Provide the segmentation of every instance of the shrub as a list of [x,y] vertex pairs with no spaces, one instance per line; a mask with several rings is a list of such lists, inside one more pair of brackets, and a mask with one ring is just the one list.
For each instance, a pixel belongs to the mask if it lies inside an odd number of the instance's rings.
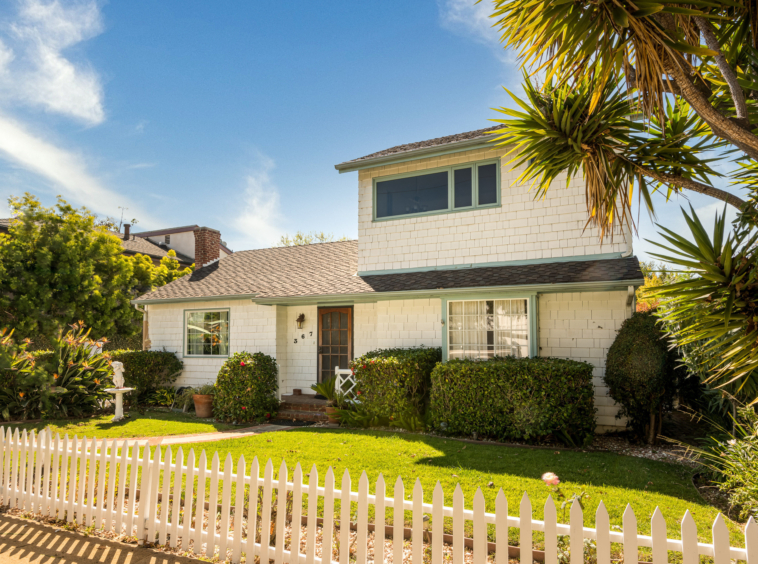
[[279,407],[277,396],[278,386],[278,370],[275,359],[262,353],[241,352],[233,355],[226,361],[219,372],[215,386],[216,391],[213,405],[214,417],[225,422],[250,422],[272,417]]
[[357,383],[356,388],[359,399],[366,410],[375,416],[393,418],[417,416],[424,413],[431,384],[431,375],[434,368],[441,360],[441,348],[416,347],[404,349],[398,348],[372,351],[354,360],[350,365]]
[[640,312],[625,320],[607,354],[605,375],[604,379],[610,395],[620,406],[618,417],[627,417],[630,430],[639,438],[653,444],[660,431],[664,413],[672,410],[681,368],[677,368],[677,357],[675,351],[669,351],[666,340],[656,325],[656,318],[650,313]]
[[50,388],[52,380],[49,374],[36,364],[32,355],[26,351],[26,343],[17,346],[12,338],[12,333],[4,329],[0,333],[0,415],[4,420],[33,419],[39,418],[50,406]]
[[[171,387],[183,370],[183,363],[174,353],[166,351],[150,351],[116,350],[108,353],[112,361],[121,361],[124,366],[124,377],[126,386],[136,388],[136,401],[143,404],[159,389]],[[135,401],[134,396],[130,400]]]
[[431,408],[430,422],[434,428],[448,434],[471,435],[475,433],[479,436],[502,440],[509,439],[531,440],[552,434],[571,444],[584,444],[591,440],[595,426],[594,389],[592,382],[592,367],[589,363],[553,358],[524,358],[500,357],[488,361],[454,360],[436,366],[432,373]]

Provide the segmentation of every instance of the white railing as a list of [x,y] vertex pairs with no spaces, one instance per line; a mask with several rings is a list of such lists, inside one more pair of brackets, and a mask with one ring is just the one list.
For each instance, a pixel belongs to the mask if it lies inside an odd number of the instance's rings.
[[335,391],[338,391],[342,393],[350,399],[351,399],[355,396],[354,389],[356,386],[356,379],[351,369],[340,369],[339,366],[335,366]]
[[[384,564],[383,542],[376,542],[377,553],[368,547],[369,505],[374,507],[375,523],[384,523],[389,512],[394,524],[404,523],[404,510],[412,513],[410,536],[412,564],[423,564],[425,539],[431,546],[431,564],[443,564],[443,543],[452,544],[452,564],[464,564],[466,521],[473,521],[473,564],[486,564],[489,551],[495,553],[494,564],[508,564],[508,528],[519,529],[519,547],[533,547],[534,532],[544,533],[544,562],[558,564],[558,535],[567,535],[571,564],[584,563],[584,539],[596,540],[597,564],[611,564],[611,543],[622,543],[625,562],[638,562],[638,547],[652,547],[652,564],[666,564],[668,551],[681,552],[683,564],[698,564],[700,556],[712,557],[715,564],[729,564],[732,559],[758,564],[758,524],[751,518],[745,529],[745,548],[730,547],[729,531],[720,513],[712,526],[712,544],[698,542],[696,523],[688,511],[681,522],[681,540],[667,538],[667,523],[658,507],[652,516],[650,536],[638,534],[637,520],[630,505],[623,514],[623,532],[611,531],[608,513],[602,501],[596,511],[596,528],[584,528],[582,507],[575,501],[571,507],[569,524],[560,524],[550,496],[544,505],[544,521],[532,519],[532,502],[525,493],[520,502],[517,516],[508,516],[508,502],[502,491],[497,494],[494,513],[486,513],[484,494],[478,488],[468,510],[459,484],[454,491],[452,508],[444,505],[443,488],[437,483],[430,503],[425,502],[421,482],[416,478],[411,499],[406,501],[403,481],[398,478],[388,498],[381,473],[375,484],[375,495],[369,494],[369,480],[363,471],[355,493],[347,470],[337,490],[333,470],[329,468],[321,486],[315,464],[305,485],[299,463],[289,482],[287,466],[283,460],[276,480],[271,459],[266,464],[261,478],[257,457],[248,465],[242,455],[235,466],[229,453],[220,473],[218,451],[213,456],[209,470],[204,450],[197,461],[191,449],[185,461],[181,447],[173,457],[170,445],[161,459],[161,449],[156,448],[152,460],[146,447],[141,458],[133,442],[53,437],[51,432],[13,434],[0,428],[0,494],[5,505],[67,521],[134,536],[141,540],[177,546],[211,556],[217,546],[221,561],[228,557],[234,562],[271,559],[276,563],[318,564],[329,562],[350,563],[351,528],[355,528],[355,563],[366,564],[369,559]],[[393,563],[403,563],[404,526],[392,527]],[[319,520],[325,547],[320,554],[329,555],[336,536],[338,542],[337,559],[316,557]],[[351,523],[351,503],[335,506],[335,499],[357,502],[357,522],[343,529],[334,521],[339,511],[339,523]],[[292,525],[290,544],[284,545],[287,522],[294,524],[306,523],[304,531]],[[452,519],[452,535],[443,534],[444,517]],[[291,518],[287,517],[288,495],[275,496],[275,492],[291,492]],[[488,525],[494,525],[495,541],[488,543]],[[431,536],[423,524],[427,515],[431,516]],[[318,511],[318,497],[323,498],[323,512]],[[304,515],[302,495],[309,499]],[[305,553],[299,549],[305,539]]]

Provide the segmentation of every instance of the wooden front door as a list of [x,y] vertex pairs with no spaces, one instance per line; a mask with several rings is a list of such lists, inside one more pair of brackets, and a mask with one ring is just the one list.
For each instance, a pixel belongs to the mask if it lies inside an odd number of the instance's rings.
[[348,363],[352,358],[352,308],[323,308],[318,310],[318,381],[322,382],[334,376],[334,367],[348,368]]

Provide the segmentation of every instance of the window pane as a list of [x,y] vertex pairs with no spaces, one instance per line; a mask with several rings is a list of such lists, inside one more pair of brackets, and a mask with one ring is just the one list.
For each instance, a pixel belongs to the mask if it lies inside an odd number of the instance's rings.
[[466,168],[464,169],[458,169],[454,171],[454,204],[456,208],[467,207],[472,206],[472,168]]
[[448,171],[392,180],[376,182],[376,217],[380,218],[448,209]]
[[[497,356],[529,357],[527,300],[521,299],[512,300],[478,300],[449,302],[448,310],[451,314],[448,320],[448,358],[465,358],[483,360]],[[451,315],[454,311],[458,315]]]
[[497,176],[496,163],[477,167],[478,175],[478,205],[497,204]]
[[188,355],[229,355],[229,311],[216,311],[214,312],[188,312],[186,319],[186,349]]

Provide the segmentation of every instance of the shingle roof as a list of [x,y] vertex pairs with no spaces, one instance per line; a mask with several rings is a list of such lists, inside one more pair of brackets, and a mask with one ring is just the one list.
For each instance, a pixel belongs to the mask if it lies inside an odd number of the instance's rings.
[[476,130],[437,138],[423,141],[409,143],[392,147],[342,163],[336,167],[352,163],[356,163],[361,161],[403,153],[455,143],[483,138],[493,134],[495,130],[502,129],[502,125],[496,125],[485,128]]
[[240,251],[221,260],[140,297],[138,301],[182,299],[254,295],[261,299],[335,295],[364,294],[418,290],[428,290],[589,282],[637,281],[643,278],[636,257],[602,260],[520,265],[365,276],[356,276],[358,247],[357,240],[309,245]]
[[[168,248],[165,248],[146,239],[133,235],[127,240],[123,240],[123,233],[109,231],[109,233],[119,238],[126,254],[134,254],[138,253],[152,257],[161,258],[168,256]],[[194,262],[193,258],[177,253],[177,259],[181,262],[189,265]]]

